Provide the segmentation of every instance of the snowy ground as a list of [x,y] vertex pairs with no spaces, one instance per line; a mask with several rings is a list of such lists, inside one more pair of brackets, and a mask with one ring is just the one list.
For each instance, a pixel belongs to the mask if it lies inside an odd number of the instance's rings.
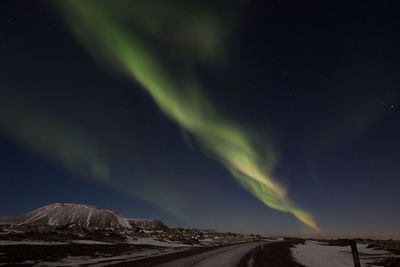
[[107,256],[102,257],[99,254],[98,257],[89,257],[85,256],[75,257],[69,256],[57,262],[44,262],[44,261],[36,263],[37,264],[33,266],[77,266],[84,265],[107,266],[111,264],[121,263],[129,261],[136,260],[148,257],[163,255],[179,251],[171,248],[167,248],[163,249],[151,249],[142,251],[138,251],[121,255],[115,256],[111,256],[113,257]]
[[[87,265],[104,266],[111,264],[120,263],[137,260],[149,257],[164,255],[171,253],[179,252],[197,247],[179,242],[157,240],[152,238],[138,238],[119,243],[105,242],[93,240],[70,240],[63,242],[51,242],[47,241],[25,240],[18,241],[8,240],[0,240],[0,247],[5,247],[9,246],[16,247],[20,245],[36,247],[45,247],[59,247],[59,245],[70,246],[79,245],[94,246],[98,245],[114,247],[121,245],[123,246],[132,245],[139,248],[145,246],[144,249],[133,250],[119,254],[110,255],[109,253],[100,253],[96,252],[94,255],[86,256],[62,256],[57,260],[48,261],[46,260],[34,260],[28,259],[19,263],[37,266],[78,266],[83,264]],[[0,266],[6,265],[0,260]]]
[[[291,249],[293,256],[298,263],[311,267],[315,267],[326,266],[327,262],[331,266],[350,267],[354,266],[351,250],[350,246],[329,246],[324,243],[313,241],[306,241],[306,243],[297,245]],[[387,257],[397,257],[384,250],[375,250],[371,248],[367,248],[367,245],[357,245],[358,250],[361,263],[362,266],[375,266],[371,264],[376,260],[378,260]]]
[[[19,245],[35,247],[44,249],[58,247],[62,245],[71,247],[81,245],[83,249],[87,249],[93,246],[108,246],[113,247],[134,245],[130,251],[119,253],[118,251],[112,252],[116,254],[96,252],[93,254],[86,256],[73,256],[60,252],[59,258],[51,261],[46,260],[30,259],[29,258],[18,263],[38,266],[79,266],[83,264],[87,265],[106,266],[111,264],[122,263],[128,261],[132,261],[149,257],[164,255],[191,249],[193,246],[180,243],[176,243],[164,241],[159,241],[149,238],[137,238],[139,239],[123,243],[111,243],[92,240],[70,240],[66,242],[50,242],[26,240],[18,241],[4,240],[0,240],[0,244],[3,248],[8,246],[18,248]],[[0,261],[0,266],[7,265],[7,264]],[[1,253],[5,255],[8,253]]]
[[[71,240],[64,242],[50,242],[46,241],[24,240],[19,241],[7,240],[0,240],[0,246],[19,245],[59,245],[76,244],[99,245],[112,245],[116,243],[91,240]],[[123,243],[129,244],[136,245],[149,245],[163,247],[172,247],[176,248],[183,247],[195,247],[188,244],[184,244],[177,242],[165,241],[161,241],[155,240],[151,238],[138,238],[134,240]]]
[[161,241],[155,240],[151,238],[138,238],[135,240],[127,242],[130,244],[137,245],[150,245],[164,247],[193,247],[192,245],[179,243],[180,242]]

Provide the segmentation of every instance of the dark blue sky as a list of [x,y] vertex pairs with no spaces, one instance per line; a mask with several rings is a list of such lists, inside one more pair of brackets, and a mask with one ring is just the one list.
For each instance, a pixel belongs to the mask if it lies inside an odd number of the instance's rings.
[[[171,225],[274,234],[294,234],[313,233],[291,215],[268,208],[237,184],[228,171],[199,147],[193,137],[164,115],[143,88],[110,65],[103,65],[78,43],[55,10],[44,2],[20,1],[3,1],[0,5],[1,61],[0,108],[0,217],[14,216],[53,202],[71,202],[89,204],[114,210],[126,216],[160,219]],[[325,235],[354,234],[375,234],[399,238],[400,172],[400,75],[400,36],[399,4],[394,1],[367,1],[342,4],[336,2],[296,3],[289,1],[253,1],[240,4],[241,10],[236,12],[235,22],[229,26],[229,64],[225,69],[214,71],[201,64],[196,71],[213,102],[228,116],[245,127],[251,128],[274,144],[279,162],[274,172],[278,180],[287,186],[290,198],[297,204],[312,214]],[[99,181],[90,176],[93,169],[102,173],[101,162],[107,162],[112,174],[109,180]],[[203,5],[221,11],[230,1]],[[75,160],[76,156],[90,159],[90,169],[83,163]]]

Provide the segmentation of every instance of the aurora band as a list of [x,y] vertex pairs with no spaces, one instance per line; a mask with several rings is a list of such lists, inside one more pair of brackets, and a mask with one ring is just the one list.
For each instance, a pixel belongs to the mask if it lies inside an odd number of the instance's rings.
[[238,183],[269,207],[285,212],[291,213],[305,224],[316,231],[320,230],[310,215],[293,204],[287,196],[285,188],[272,178],[272,170],[276,161],[273,149],[269,147],[260,153],[259,148],[255,146],[252,134],[238,124],[226,118],[218,112],[215,106],[206,98],[201,87],[192,74],[177,78],[168,72],[156,55],[145,44],[146,42],[127,29],[129,25],[122,23],[119,17],[100,1],[78,1],[65,0],[56,2],[56,6],[66,20],[77,39],[96,57],[102,57],[105,53],[108,59],[114,60],[148,92],[158,106],[167,116],[192,134],[205,151],[224,165],[236,179]]

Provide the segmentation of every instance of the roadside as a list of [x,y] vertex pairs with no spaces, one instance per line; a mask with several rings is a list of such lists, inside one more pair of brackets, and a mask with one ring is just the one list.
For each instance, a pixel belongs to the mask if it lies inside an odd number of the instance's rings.
[[303,267],[305,266],[296,262],[292,256],[291,248],[298,244],[304,243],[304,239],[298,239],[293,238],[280,241],[271,242],[267,243],[264,242],[262,247],[261,245],[246,254],[241,260],[238,266],[241,267],[262,267],[266,266],[270,267],[272,266],[299,267]]

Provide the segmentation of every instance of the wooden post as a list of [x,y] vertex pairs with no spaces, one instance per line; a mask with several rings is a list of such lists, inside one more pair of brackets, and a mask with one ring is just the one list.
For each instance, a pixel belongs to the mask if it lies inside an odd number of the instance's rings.
[[351,248],[353,257],[354,265],[356,267],[361,267],[358,253],[356,241],[355,240],[351,240],[350,243]]
[[262,239],[260,241],[261,245],[261,249],[263,252],[263,244]]

